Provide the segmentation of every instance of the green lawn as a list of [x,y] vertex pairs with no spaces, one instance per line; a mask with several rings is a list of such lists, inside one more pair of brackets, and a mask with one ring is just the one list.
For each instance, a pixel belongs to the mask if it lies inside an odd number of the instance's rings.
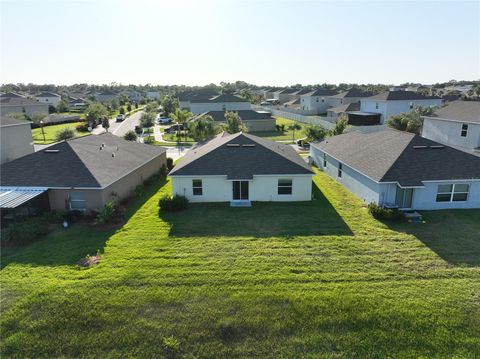
[[56,136],[57,132],[65,128],[72,128],[75,133],[75,137],[79,137],[89,135],[89,132],[79,132],[75,130],[76,126],[84,122],[75,122],[73,123],[60,124],[58,125],[44,126],[45,140],[44,140],[41,128],[32,129],[32,134],[33,140],[35,144],[47,144],[52,143],[57,141]]
[[[274,131],[270,131],[252,132],[252,134],[261,137],[276,141],[288,141],[292,142],[293,131],[287,129],[289,125],[296,121],[276,116],[272,116],[276,118],[276,124],[278,125],[285,124],[285,132]],[[304,130],[305,124],[299,123],[303,129],[295,131],[295,140],[301,138],[305,137]]]
[[[79,225],[59,230],[24,248],[2,250],[1,293],[2,297],[1,342],[2,357],[62,358],[181,358],[325,358],[477,358],[480,353],[480,210],[424,212],[425,224],[384,224],[371,218],[361,202],[323,173],[315,175],[315,200],[307,203],[254,203],[253,208],[231,208],[224,204],[195,204],[184,212],[159,215],[157,201],[162,194],[171,192],[170,183],[158,185],[130,209],[128,222],[114,233]],[[80,269],[74,264],[81,256],[102,252],[101,264],[89,269]]]

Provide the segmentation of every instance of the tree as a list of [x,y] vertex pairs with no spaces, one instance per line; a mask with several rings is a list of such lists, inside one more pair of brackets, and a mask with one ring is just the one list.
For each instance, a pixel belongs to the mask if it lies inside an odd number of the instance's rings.
[[90,127],[94,127],[98,122],[104,120],[102,119],[109,116],[109,114],[107,108],[102,104],[97,102],[93,102],[88,105],[88,106],[85,111],[87,121],[89,122]]
[[141,118],[140,121],[140,125],[144,128],[149,128],[154,126],[155,120],[155,113],[151,112],[146,112],[144,113],[143,113]]
[[324,139],[325,138],[327,134],[327,130],[323,127],[318,125],[310,125],[312,126],[307,126],[305,129],[305,134],[308,142],[320,141]]
[[292,134],[292,142],[295,142],[295,131],[303,129],[302,128],[302,126],[296,122],[292,122],[288,127],[289,130],[293,131]]
[[118,100],[112,99],[110,105],[112,110],[117,110],[119,106],[118,102],[116,101]]
[[120,107],[119,112],[121,114],[125,114],[125,109],[122,105],[122,107]]
[[132,111],[132,107],[130,103],[128,103],[127,106],[127,111],[130,112]]
[[56,109],[58,113],[67,112],[69,110],[68,103],[65,99],[61,99],[61,100],[58,104]]
[[56,134],[56,140],[58,141],[67,140],[73,138],[75,135],[73,128],[67,127],[63,129],[58,131]]
[[161,104],[167,116],[170,116],[179,107],[178,100],[178,99],[170,95],[165,95],[162,100]]
[[45,113],[39,112],[34,112],[31,117],[31,121],[36,124],[40,124],[49,116]]
[[102,121],[102,126],[106,131],[107,133],[110,126],[110,123],[108,118],[103,118]]
[[204,141],[213,137],[220,131],[219,127],[211,116],[207,115],[206,116],[202,116],[194,120],[189,122],[189,128],[190,134],[193,139],[198,142],[200,141]]
[[[170,116],[172,119],[174,121],[185,126],[188,121],[193,117],[192,113],[187,110],[182,110],[178,108],[177,108],[174,113],[173,112]],[[177,130],[177,137],[181,138],[181,132]]]
[[346,117],[344,116],[341,117],[341,118],[336,121],[334,127],[330,130],[329,135],[332,136],[338,135],[343,134],[348,124],[348,121]]
[[129,131],[125,133],[124,138],[125,140],[130,141],[136,141],[137,139],[137,135],[133,130],[129,130]]
[[240,132],[247,132],[247,129],[238,113],[238,112],[225,111],[225,117],[226,121],[223,125],[224,130],[229,133],[232,134]]
[[388,126],[401,131],[412,132],[410,133],[420,134],[421,129],[422,125],[422,121],[420,113],[416,112],[411,112],[407,113],[402,113],[390,117],[387,122]]

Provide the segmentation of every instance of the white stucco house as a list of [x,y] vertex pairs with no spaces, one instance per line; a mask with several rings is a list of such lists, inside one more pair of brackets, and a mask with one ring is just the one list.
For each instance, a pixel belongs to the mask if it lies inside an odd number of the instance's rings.
[[389,129],[367,133],[356,131],[328,138],[323,141],[311,144],[310,155],[313,162],[321,169],[367,203],[373,202],[382,205],[395,205],[402,209],[431,210],[465,208],[480,208],[480,158],[471,154],[438,143],[410,133]]
[[55,93],[46,91],[39,94],[34,97],[38,100],[37,101],[51,105],[55,107],[58,105],[61,100],[61,96]]
[[188,100],[188,103],[181,107],[187,108],[195,115],[201,114],[210,111],[229,111],[250,110],[251,106],[250,102],[240,97],[229,94],[219,94],[221,95],[208,96],[204,95],[198,96],[193,97]]
[[435,96],[426,96],[416,92],[410,91],[387,91],[370,97],[362,98],[360,101],[360,110],[349,115],[349,122],[357,124],[361,123],[362,118],[366,118],[377,117],[378,124],[383,124],[387,121],[389,117],[397,114],[411,111],[414,107],[438,107],[442,105],[442,98]]
[[205,143],[191,149],[174,168],[169,174],[172,180],[173,195],[184,195],[192,202],[214,202],[249,203],[253,201],[310,201],[312,194],[312,172],[307,164],[295,151],[292,147],[245,133],[230,134],[222,133]]
[[374,94],[357,88],[353,88],[346,91],[327,97],[327,102],[328,106],[333,108],[352,103],[357,103],[364,98],[370,97]]
[[311,111],[317,114],[321,114],[325,113],[330,106],[328,102],[328,98],[337,94],[336,90],[324,89],[316,89],[318,90],[311,91],[307,93],[300,95],[300,109],[304,111]]
[[422,135],[423,137],[475,154],[480,155],[480,102],[476,101],[454,101],[441,108],[436,111],[433,116],[424,116]]
[[31,127],[31,122],[29,121],[16,119],[6,116],[0,116],[0,147],[1,164],[14,160],[34,152]]

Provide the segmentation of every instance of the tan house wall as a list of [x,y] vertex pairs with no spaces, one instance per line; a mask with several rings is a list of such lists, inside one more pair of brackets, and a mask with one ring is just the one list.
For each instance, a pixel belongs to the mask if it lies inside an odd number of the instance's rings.
[[5,163],[34,152],[33,142],[32,137],[31,126],[29,122],[24,123],[26,124],[13,125],[0,127],[0,146],[1,164]]
[[52,210],[65,210],[66,206],[65,201],[67,200],[71,192],[81,192],[85,193],[86,206],[87,210],[97,210],[102,207],[112,199],[112,193],[115,192],[120,200],[127,197],[132,194],[136,186],[140,185],[147,179],[158,172],[163,164],[166,164],[166,153],[164,153],[131,173],[105,188],[101,189],[50,189],[49,194],[50,206]]

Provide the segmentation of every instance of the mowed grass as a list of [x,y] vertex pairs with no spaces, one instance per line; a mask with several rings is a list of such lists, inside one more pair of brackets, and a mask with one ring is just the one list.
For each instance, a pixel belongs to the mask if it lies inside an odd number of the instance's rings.
[[[193,205],[184,213],[159,215],[157,201],[162,194],[171,192],[170,183],[158,185],[130,209],[128,222],[114,234],[79,225],[57,231],[30,246],[2,251],[1,293],[3,298],[1,323],[2,357],[131,358],[181,357],[190,358],[237,358],[250,357],[273,358],[375,358],[398,357],[475,358],[480,356],[480,210],[472,210],[425,213],[426,224],[384,224],[371,218],[361,202],[325,174],[317,173],[314,180],[319,189],[311,203],[281,204],[256,204],[251,208],[231,208],[222,204]],[[89,269],[79,269],[75,264],[80,256],[102,252],[101,264]]]
[[56,136],[58,131],[62,130],[66,128],[71,128],[74,132],[76,137],[80,137],[91,134],[88,132],[80,132],[76,131],[76,126],[84,123],[82,122],[76,122],[72,123],[68,123],[56,125],[44,126],[43,128],[45,135],[45,141],[42,133],[42,129],[38,128],[32,129],[32,137],[35,144],[49,144],[57,141]]
[[[285,125],[285,131],[282,132],[278,131],[270,131],[252,132],[254,135],[276,141],[288,141],[293,142],[293,131],[288,129],[289,125],[296,122],[295,121],[277,116],[273,116],[276,120],[276,125]],[[306,125],[298,122],[296,123],[300,124],[303,129],[295,131],[295,140],[305,137],[304,129]]]

